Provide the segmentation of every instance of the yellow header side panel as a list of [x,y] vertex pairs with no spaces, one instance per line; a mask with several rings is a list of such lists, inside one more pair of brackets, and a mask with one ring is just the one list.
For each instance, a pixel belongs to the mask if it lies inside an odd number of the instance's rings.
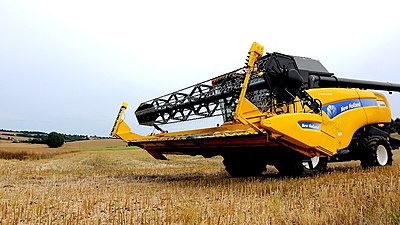
[[322,148],[328,150],[320,154],[332,155],[336,153],[337,146],[335,138],[327,134],[321,130],[322,121],[322,117],[318,114],[308,113],[294,113],[292,114],[283,114],[268,118],[261,121],[261,126],[268,130],[272,131],[273,133],[277,133],[282,134],[281,139],[288,141],[305,150],[310,149],[318,149]]

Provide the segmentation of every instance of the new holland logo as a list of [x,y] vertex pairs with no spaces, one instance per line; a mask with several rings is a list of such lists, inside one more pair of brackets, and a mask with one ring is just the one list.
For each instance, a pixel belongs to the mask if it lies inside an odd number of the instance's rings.
[[333,105],[328,105],[327,108],[327,112],[326,112],[330,119],[331,118],[332,118],[336,116],[337,112],[337,110],[335,106]]
[[364,98],[366,99],[350,99],[337,102],[336,102],[322,106],[322,110],[326,113],[329,118],[332,119],[343,113],[347,112],[348,111],[358,109],[363,107],[378,106],[376,99],[368,98]]

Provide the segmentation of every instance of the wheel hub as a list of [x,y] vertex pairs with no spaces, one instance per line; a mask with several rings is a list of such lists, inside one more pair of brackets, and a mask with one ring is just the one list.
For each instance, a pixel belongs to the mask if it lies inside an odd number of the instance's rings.
[[302,163],[305,168],[307,169],[311,169],[310,166],[310,160],[311,162],[312,168],[314,168],[318,165],[320,158],[317,156],[313,156],[315,157],[310,158],[308,162],[308,159],[307,161]]
[[388,154],[386,149],[385,146],[381,145],[378,145],[376,153],[377,157],[377,159],[378,163],[382,166],[385,166],[387,164],[388,160]]

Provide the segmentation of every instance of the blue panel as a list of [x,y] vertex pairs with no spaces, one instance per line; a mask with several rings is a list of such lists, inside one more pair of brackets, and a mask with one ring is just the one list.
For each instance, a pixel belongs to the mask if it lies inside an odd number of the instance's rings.
[[319,123],[304,121],[300,122],[297,123],[299,124],[301,128],[305,129],[320,130],[321,124]]
[[336,102],[322,106],[322,109],[328,116],[331,119],[347,111],[358,108],[362,107],[371,106],[377,106],[377,102],[376,99],[349,99],[351,100],[347,100]]
[[376,99],[360,99],[362,107],[371,106],[377,106],[377,102]]

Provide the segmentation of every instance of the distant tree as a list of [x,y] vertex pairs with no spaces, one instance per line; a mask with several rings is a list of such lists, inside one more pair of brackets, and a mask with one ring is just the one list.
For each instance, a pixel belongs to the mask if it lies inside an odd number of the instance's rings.
[[55,132],[50,132],[52,133],[49,133],[47,138],[46,143],[50,148],[56,148],[61,147],[64,143],[64,139],[63,135]]
[[47,140],[43,138],[33,138],[32,140],[31,138],[29,142],[32,144],[47,144]]
[[391,122],[390,127],[390,133],[396,133],[400,134],[400,118],[396,118],[394,121],[392,118]]

